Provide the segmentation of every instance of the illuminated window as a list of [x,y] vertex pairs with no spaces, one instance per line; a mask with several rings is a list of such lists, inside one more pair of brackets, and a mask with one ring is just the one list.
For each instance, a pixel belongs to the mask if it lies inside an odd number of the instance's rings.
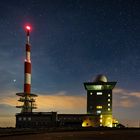
[[97,109],[102,109],[102,106],[96,106]]
[[102,123],[102,119],[100,119],[100,123]]
[[110,99],[108,99],[108,102],[110,102]]
[[97,110],[97,114],[101,114],[101,110]]
[[26,119],[26,117],[23,117],[24,122]]
[[23,119],[20,117],[17,119],[20,121]]
[[100,115],[100,118],[102,118],[102,115]]
[[108,111],[110,111],[110,108],[108,108]]
[[97,92],[97,95],[102,95],[102,92]]
[[90,109],[94,108],[92,107],[94,106],[90,106]]
[[110,103],[107,105],[110,106]]
[[28,120],[31,121],[31,117],[28,117]]
[[93,95],[92,91],[91,93],[90,91],[90,95]]
[[110,97],[110,94],[108,94],[108,97]]
[[102,89],[102,85],[94,85],[93,88],[95,90],[101,90]]

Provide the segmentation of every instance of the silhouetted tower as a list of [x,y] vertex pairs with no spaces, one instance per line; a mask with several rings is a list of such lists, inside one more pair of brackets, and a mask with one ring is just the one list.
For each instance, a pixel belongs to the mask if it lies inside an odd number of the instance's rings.
[[18,108],[21,108],[21,112],[23,113],[32,112],[33,109],[36,109],[35,100],[35,98],[33,98],[38,96],[36,95],[31,93],[31,60],[30,55],[31,57],[30,53],[31,55],[31,46],[29,42],[30,36],[30,28],[31,30],[30,26],[26,26],[26,35],[27,39],[26,48],[26,56],[24,64],[24,92],[22,93],[16,93],[17,96],[20,96],[19,100],[17,101],[22,102],[23,102],[23,105],[19,106],[15,106]]
[[87,91],[87,113],[89,114],[100,115],[100,124],[101,126],[105,126],[112,127],[112,91],[116,84],[116,82],[108,82],[106,76],[102,75],[98,75],[94,82],[88,82],[84,83],[85,88]]

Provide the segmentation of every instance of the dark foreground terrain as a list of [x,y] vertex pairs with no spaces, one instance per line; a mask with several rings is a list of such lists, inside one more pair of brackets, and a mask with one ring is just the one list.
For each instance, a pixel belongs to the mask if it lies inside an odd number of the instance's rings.
[[1,136],[0,135],[0,140],[140,140],[140,129],[126,129],[122,130],[106,130],[88,131],[82,131],[64,132],[48,132],[29,134],[16,135],[12,135],[6,136],[7,135]]

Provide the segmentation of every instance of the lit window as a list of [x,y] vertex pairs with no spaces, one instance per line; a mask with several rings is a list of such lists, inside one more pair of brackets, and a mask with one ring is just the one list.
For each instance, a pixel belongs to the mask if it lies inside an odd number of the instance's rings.
[[31,117],[28,117],[28,120],[31,121]]
[[110,106],[110,104],[107,105]]
[[23,117],[24,122],[26,119],[26,117]]
[[102,123],[102,119],[100,119],[100,123]]
[[102,95],[102,92],[97,92],[97,95]]
[[108,94],[108,97],[110,97],[110,94]]
[[102,106],[96,106],[97,109],[102,109]]
[[110,102],[110,99],[108,99],[108,102]]
[[99,110],[97,110],[97,114],[101,114],[101,111]]
[[110,108],[108,108],[108,111],[110,111]]
[[93,95],[92,91],[91,93],[90,91],[90,95]]
[[94,106],[90,106],[90,109],[94,108],[92,107]]
[[102,118],[102,115],[100,115],[100,118]]
[[93,88],[95,90],[101,90],[102,89],[102,85],[94,85]]
[[20,117],[17,119],[20,121],[23,119]]

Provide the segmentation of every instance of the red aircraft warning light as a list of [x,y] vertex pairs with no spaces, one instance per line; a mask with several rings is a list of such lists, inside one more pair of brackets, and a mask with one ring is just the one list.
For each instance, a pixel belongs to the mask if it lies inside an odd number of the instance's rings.
[[29,40],[30,36],[31,26],[29,25],[27,25],[25,26],[27,39],[27,44],[29,44]]
[[29,32],[31,29],[32,28],[28,25],[27,24],[26,28]]
[[25,26],[27,38],[27,42],[29,45],[29,38],[30,34],[31,26],[27,25]]

